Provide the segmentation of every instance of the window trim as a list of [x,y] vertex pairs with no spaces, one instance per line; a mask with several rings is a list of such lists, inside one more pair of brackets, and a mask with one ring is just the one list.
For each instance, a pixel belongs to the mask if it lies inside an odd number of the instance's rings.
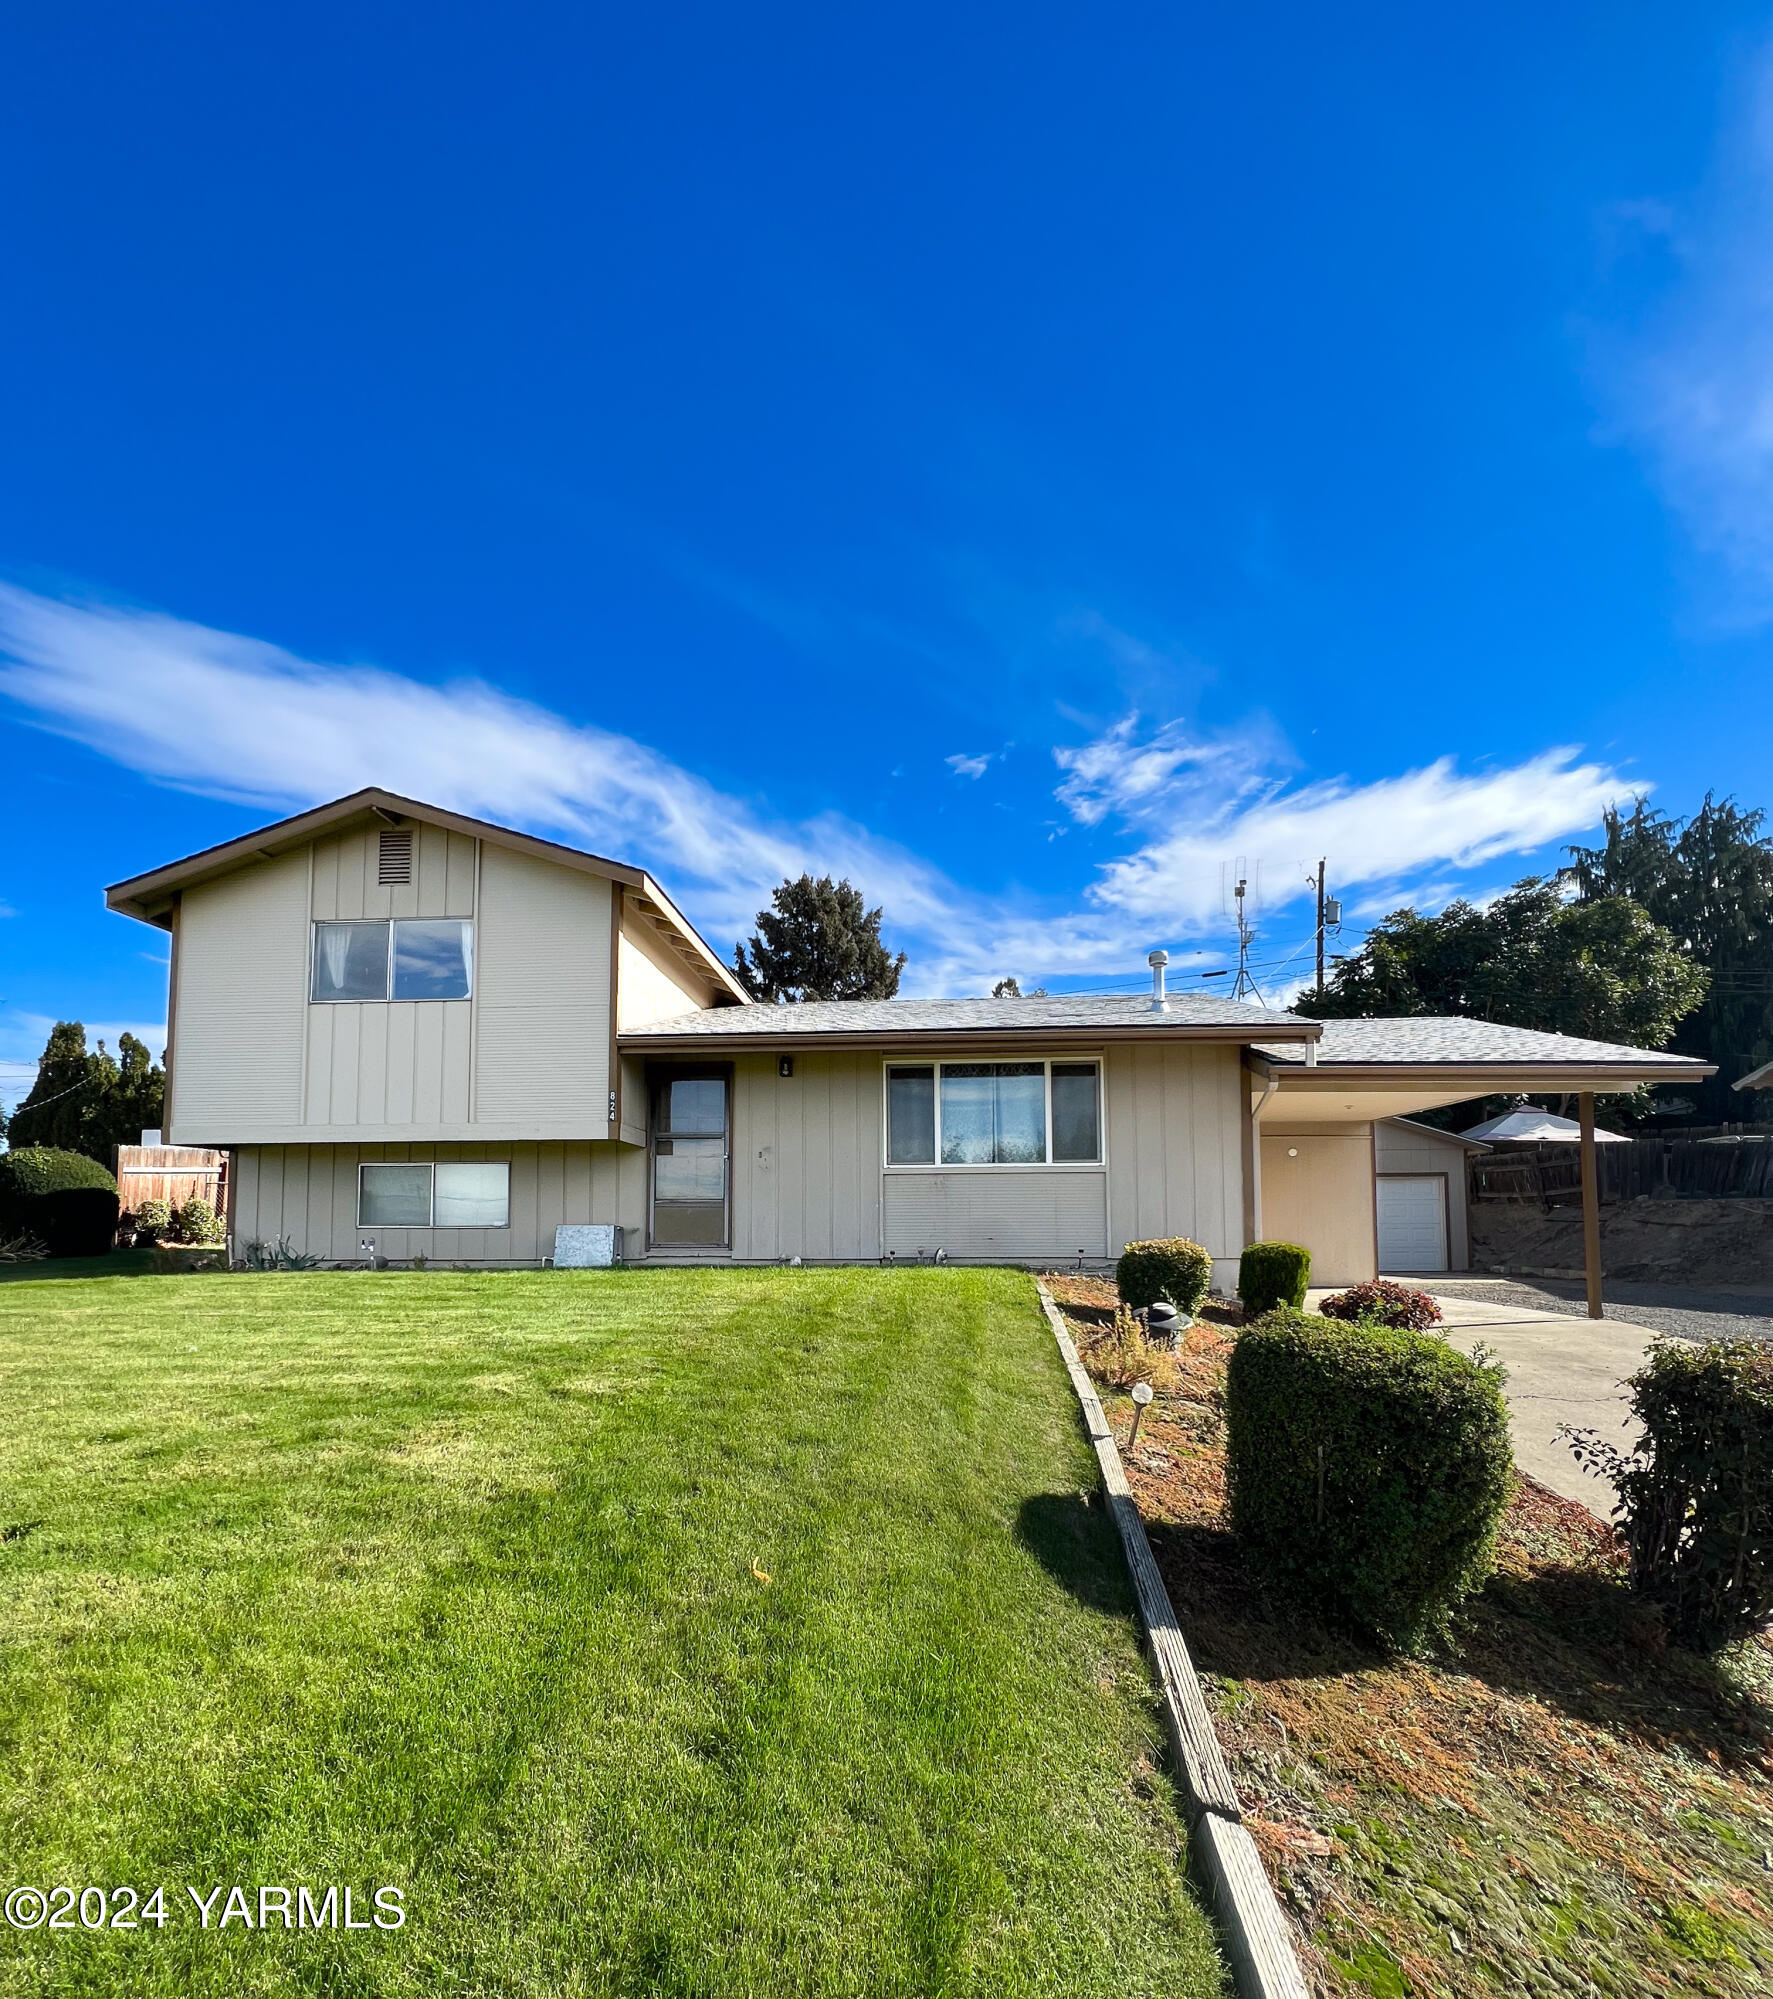
[[[359,1160],[357,1170],[356,1229],[371,1229],[436,1232],[440,1228],[449,1233],[478,1233],[508,1231],[511,1227],[511,1161],[496,1159],[434,1160],[384,1160]],[[457,1165],[502,1166],[506,1174],[506,1221],[501,1224],[436,1224],[435,1219],[437,1166]],[[365,1169],[377,1167],[420,1167],[428,1168],[428,1220],[424,1223],[392,1223],[368,1221],[362,1217]]]
[[[307,1004],[311,1005],[456,1004],[471,1002],[475,995],[476,971],[476,917],[415,917],[401,918],[343,917],[311,918]],[[393,991],[396,953],[393,928],[402,922],[455,923],[465,926],[469,933],[467,956],[467,992],[450,998],[395,998]],[[336,997],[322,998],[313,991],[319,956],[318,933],[322,926],[342,923],[381,924],[388,932],[385,956],[386,973],[385,990],[381,996]]]
[[[881,1166],[885,1173],[995,1173],[1104,1172],[1109,1164],[1104,1055],[1095,1049],[1037,1055],[997,1051],[988,1053],[954,1052],[929,1056],[901,1055],[883,1060],[881,1087]],[[947,1164],[942,1161],[941,1075],[945,1066],[1003,1062],[1042,1064],[1047,1159],[1037,1162]],[[1050,1157],[1053,1144],[1052,1071],[1054,1066],[1093,1066],[1096,1072],[1098,1135],[1098,1150],[1096,1159],[1056,1161]],[[896,1069],[934,1069],[934,1160],[927,1162],[893,1162],[890,1156],[890,1077]]]

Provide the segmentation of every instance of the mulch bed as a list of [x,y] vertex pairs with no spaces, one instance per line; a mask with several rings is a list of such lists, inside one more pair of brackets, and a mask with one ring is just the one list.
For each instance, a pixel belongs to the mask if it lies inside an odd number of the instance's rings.
[[1245,1568],[1225,1520],[1223,1373],[1236,1333],[1236,1310],[1209,1306],[1176,1355],[1128,1355],[1113,1338],[1115,1289],[1103,1280],[1049,1278],[1123,1444],[1131,1425],[1130,1358],[1157,1391],[1127,1467],[1258,1842],[1300,1930],[1309,1973],[1319,1993],[1434,1996],[1698,1993],[1753,1999],[1773,1990],[1773,1641],[1764,1638],[1711,1661],[1666,1645],[1658,1622],[1628,1591],[1619,1536],[1585,1509],[1524,1477],[1504,1522],[1498,1574],[1464,1612],[1455,1649],[1440,1657],[1398,1660],[1292,1613]]

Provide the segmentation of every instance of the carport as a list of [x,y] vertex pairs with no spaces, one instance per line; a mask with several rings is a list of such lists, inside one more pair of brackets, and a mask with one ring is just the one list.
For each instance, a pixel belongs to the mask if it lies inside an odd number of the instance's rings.
[[1575,1095],[1578,1100],[1588,1315],[1602,1316],[1602,1281],[1594,1116],[1595,1095],[1629,1092],[1649,1083],[1686,1083],[1715,1072],[1696,1059],[1493,1023],[1427,1016],[1328,1020],[1318,1043],[1258,1045],[1246,1055],[1250,1125],[1250,1236],[1298,1240],[1311,1250],[1316,1281],[1340,1285],[1376,1275],[1380,1267],[1375,1127],[1386,1120],[1492,1095]]

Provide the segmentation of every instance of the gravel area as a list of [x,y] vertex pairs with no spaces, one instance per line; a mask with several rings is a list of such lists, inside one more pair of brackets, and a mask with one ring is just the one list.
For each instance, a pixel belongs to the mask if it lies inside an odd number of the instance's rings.
[[[1694,1342],[1746,1337],[1773,1343],[1773,1296],[1730,1291],[1684,1288],[1618,1280],[1605,1285],[1605,1316]],[[1586,1292],[1581,1284],[1547,1280],[1477,1278],[1460,1276],[1422,1280],[1433,1292],[1544,1310],[1584,1312]]]

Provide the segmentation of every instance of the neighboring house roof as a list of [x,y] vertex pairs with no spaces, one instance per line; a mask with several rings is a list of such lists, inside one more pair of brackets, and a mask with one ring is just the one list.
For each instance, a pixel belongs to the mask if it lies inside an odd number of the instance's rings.
[[624,885],[629,901],[653,919],[704,974],[712,975],[731,1000],[749,1004],[749,998],[731,970],[644,869],[373,787],[369,787],[106,888],[107,907],[161,928],[171,928],[171,912],[177,893],[261,860],[274,858],[357,821],[374,819],[388,825],[415,819]]
[[[1644,1072],[1641,1080],[1683,1080],[1713,1073],[1715,1066],[1687,1057],[1459,1017],[1335,1018],[1322,1024],[1324,1033],[1310,1060],[1317,1067],[1354,1068],[1496,1067],[1513,1070]],[[1255,1052],[1281,1065],[1304,1065],[1306,1058],[1298,1048],[1259,1046]]]
[[[1473,1140],[1487,1140],[1493,1143],[1575,1143],[1580,1141],[1581,1129],[1576,1121],[1529,1108],[1509,1112],[1471,1127],[1463,1136]],[[1628,1136],[1597,1128],[1594,1134],[1597,1143],[1632,1143]]]
[[1768,1089],[1773,1091],[1773,1062],[1769,1062],[1738,1080],[1731,1086],[1735,1090]]
[[1160,1011],[1146,994],[1137,997],[1074,994],[1019,998],[909,999],[808,1002],[678,1015],[626,1030],[618,1037],[623,1044],[654,1051],[715,1045],[794,1045],[866,1042],[870,1045],[999,1041],[1027,1034],[1098,1040],[1183,1038],[1245,1043],[1282,1037],[1295,1046],[1317,1038],[1319,1024],[1245,1002],[1189,995],[1172,995]]
[[1471,1133],[1453,1133],[1408,1117],[1395,1117],[1384,1120],[1387,1124],[1413,1137],[1434,1140],[1472,1151],[1489,1151],[1490,1146]]

